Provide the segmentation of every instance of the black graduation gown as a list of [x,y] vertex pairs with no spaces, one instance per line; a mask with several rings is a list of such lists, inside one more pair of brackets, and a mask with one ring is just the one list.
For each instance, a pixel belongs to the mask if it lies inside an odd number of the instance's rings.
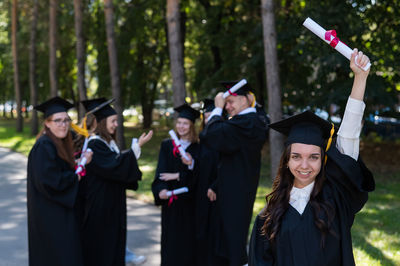
[[87,172],[86,176],[82,178],[81,187],[85,196],[84,203],[84,215],[82,223],[83,253],[85,265],[102,266],[112,266],[125,265],[126,231],[126,189],[137,189],[137,183],[141,178],[141,173],[137,163],[136,157],[131,149],[119,154],[113,151],[100,139],[89,140],[88,148],[92,149],[93,153],[92,161],[86,168]]
[[[195,234],[194,229],[195,217],[195,183],[193,173],[187,166],[183,164],[179,155],[176,158],[173,154],[173,147],[171,138],[162,142],[160,150],[158,163],[154,180],[152,184],[152,190],[156,205],[161,205],[161,266],[193,266],[195,262]],[[189,192],[177,195],[178,199],[174,200],[170,206],[168,206],[169,199],[163,200],[159,198],[159,192],[164,189],[171,190],[185,186],[188,186]],[[176,173],[178,171],[180,175],[180,180],[164,181],[159,179],[160,173]],[[195,159],[195,168],[197,163],[198,144],[193,142],[186,150]]]
[[200,143],[199,156],[195,173],[195,179],[197,183],[196,188],[196,211],[195,215],[196,223],[196,265],[200,266],[213,265],[213,260],[215,253],[216,219],[216,202],[211,202],[207,196],[208,189],[210,188],[217,193],[217,198],[218,200],[217,181],[217,168],[219,157],[218,152],[210,149],[204,144]]
[[28,157],[27,180],[28,235],[29,251],[29,265],[34,266],[58,265],[62,266],[79,265],[83,265],[78,221],[75,211],[75,202],[78,190],[78,177],[68,163],[61,159],[57,154],[56,148],[52,141],[47,135],[43,135],[35,143]]
[[311,266],[324,265],[340,265],[344,266],[355,265],[352,249],[351,229],[356,213],[362,209],[368,198],[368,192],[373,191],[375,186],[373,177],[360,158],[356,161],[352,158],[339,152],[336,147],[331,147],[328,152],[328,160],[326,166],[326,181],[322,190],[322,198],[330,203],[335,208],[335,217],[331,228],[338,236],[329,233],[325,238],[325,247],[321,248],[321,233],[314,223],[314,217],[311,205],[307,204],[302,216],[290,204],[283,218],[281,227],[276,240],[276,244],[272,245],[260,232],[264,220],[259,214],[255,222],[252,233],[249,255],[249,266],[274,265],[307,265]]
[[217,207],[218,217],[217,221],[218,231],[216,232],[217,248],[217,255],[225,260],[227,264],[236,266],[247,264],[247,254],[246,247],[249,227],[251,220],[254,202],[258,185],[260,173],[261,150],[266,138],[266,132],[265,125],[258,117],[257,113],[247,113],[249,114],[237,115],[230,119],[225,121],[219,116],[213,117],[206,126],[201,141],[211,149],[218,151],[220,157],[218,169],[218,184]]

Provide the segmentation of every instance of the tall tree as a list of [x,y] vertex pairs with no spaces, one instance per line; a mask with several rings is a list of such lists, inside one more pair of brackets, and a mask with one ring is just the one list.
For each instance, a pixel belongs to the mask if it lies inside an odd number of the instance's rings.
[[181,32],[180,15],[179,4],[179,0],[167,0],[167,14],[168,36],[169,53],[172,78],[173,96],[173,103],[174,107],[182,105],[185,101],[186,96],[185,81],[185,75],[183,63],[183,48]]
[[23,128],[23,123],[22,110],[21,112],[22,106],[22,94],[20,86],[19,74],[18,57],[17,35],[18,13],[18,0],[13,0],[12,5],[12,35],[11,33],[12,39],[12,52],[13,58],[14,78],[14,82],[15,94],[17,106],[17,117],[16,132],[22,132]]
[[[33,0],[33,5],[31,23],[30,35],[29,58],[29,74],[30,96],[30,102],[32,106],[36,106],[37,104],[38,95],[36,77],[36,67],[37,63],[36,56],[37,28],[38,12],[38,0]],[[34,108],[32,111],[31,126],[31,134],[35,136],[38,132],[38,117],[37,112]]]
[[[83,30],[83,11],[82,0],[74,0],[75,27],[76,41],[77,64],[78,66],[77,81],[78,85],[79,99],[81,101],[87,99],[87,96],[85,82],[85,63],[86,57],[85,40]],[[79,117],[83,117],[84,113],[82,104],[80,104],[78,108]]]
[[49,11],[49,67],[50,87],[50,91],[51,97],[57,96],[58,89],[57,86],[57,64],[56,60],[57,44],[57,7],[58,5],[57,0],[50,0]]
[[[261,6],[263,30],[264,53],[266,70],[268,105],[268,112],[270,116],[271,122],[275,122],[281,119],[282,115],[281,92],[279,74],[279,68],[277,56],[277,47],[276,49],[277,37],[275,27],[275,20],[273,0],[261,0]],[[280,156],[283,150],[283,136],[276,131],[270,130],[269,135],[271,166],[271,178],[275,177],[279,164]]]
[[111,81],[112,93],[115,102],[114,106],[116,110],[118,117],[118,121],[117,140],[121,148],[125,147],[124,133],[123,120],[123,109],[121,95],[120,80],[118,67],[118,63],[116,43],[114,29],[114,9],[112,0],[104,0],[104,8],[106,27],[107,42]]

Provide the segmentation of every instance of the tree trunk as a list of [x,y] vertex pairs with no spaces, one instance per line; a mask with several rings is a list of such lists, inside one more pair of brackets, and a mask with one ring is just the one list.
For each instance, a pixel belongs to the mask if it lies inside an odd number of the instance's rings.
[[23,130],[22,103],[22,99],[20,86],[19,75],[18,59],[17,38],[17,26],[18,20],[17,22],[18,12],[18,2],[17,0],[13,0],[12,5],[12,46],[13,63],[14,73],[14,83],[15,93],[17,108],[17,114],[16,131],[18,132],[22,132]]
[[[278,121],[282,118],[282,114],[281,93],[279,75],[279,68],[277,56],[277,50],[276,46],[277,38],[275,27],[274,5],[272,0],[261,0],[261,6],[263,29],[263,34],[264,50],[266,73],[267,86],[268,104],[268,112],[270,117],[271,123]],[[270,130],[269,135],[271,166],[271,170],[270,174],[272,179],[275,178],[279,164],[281,155],[283,151],[283,136],[279,133],[273,130]]]
[[118,115],[118,119],[117,140],[121,148],[124,149],[125,147],[124,132],[123,123],[123,110],[121,96],[120,80],[119,75],[118,64],[117,51],[115,39],[113,18],[114,16],[113,5],[112,0],[104,0],[104,6],[106,29],[107,39],[108,51],[111,79],[112,94],[115,101],[114,106]]
[[[36,106],[38,97],[37,96],[36,70],[36,41],[37,31],[38,9],[38,0],[33,0],[33,8],[31,26],[30,39],[29,62],[29,73],[30,95],[30,102],[32,106]],[[38,134],[38,117],[36,109],[32,109],[31,128],[31,135],[34,136]]]
[[[87,99],[87,95],[85,83],[85,58],[86,60],[85,51],[85,40],[83,30],[83,13],[82,0],[74,0],[75,27],[76,41],[76,48],[78,69],[77,78],[79,97],[79,101],[85,100]],[[78,117],[81,118],[84,116],[84,108],[82,104],[78,104]]]
[[50,93],[51,97],[53,97],[57,96],[58,89],[57,86],[57,68],[56,59],[57,43],[56,45],[57,39],[56,35],[57,27],[57,4],[58,6],[57,0],[50,0],[49,11],[49,67],[50,89]]
[[175,108],[181,105],[185,102],[186,95],[185,84],[185,76],[183,62],[183,46],[181,40],[180,17],[179,4],[179,0],[167,0],[167,16],[168,34],[168,38],[170,61],[171,71],[172,77],[173,99],[173,104]]

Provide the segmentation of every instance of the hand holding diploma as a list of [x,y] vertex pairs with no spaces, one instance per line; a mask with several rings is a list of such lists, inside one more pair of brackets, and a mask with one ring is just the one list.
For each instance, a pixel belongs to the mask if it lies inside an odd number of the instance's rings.
[[79,181],[82,175],[83,177],[84,166],[89,163],[91,162],[93,153],[91,149],[89,148],[84,152],[83,152],[81,157],[78,162],[76,171],[75,172],[79,177]]
[[167,191],[167,193],[166,193],[168,197],[171,197],[173,195],[178,195],[184,193],[186,193],[190,190],[186,187],[182,187],[171,191]]
[[[336,36],[336,31],[332,30],[327,31],[314,21],[310,18],[308,18],[304,21],[303,25],[311,31],[316,35],[327,43],[335,49],[344,56],[350,60],[351,58],[352,53],[352,49],[342,42]],[[369,62],[361,68],[364,69],[362,70],[366,71],[370,68],[371,64]],[[356,58],[357,63],[358,62],[358,58]]]
[[173,141],[174,145],[174,156],[178,150],[180,154],[180,155],[186,159],[186,160],[190,160],[189,156],[188,158],[185,151],[181,145],[181,144],[176,134],[173,130],[170,130],[169,133],[170,136]]

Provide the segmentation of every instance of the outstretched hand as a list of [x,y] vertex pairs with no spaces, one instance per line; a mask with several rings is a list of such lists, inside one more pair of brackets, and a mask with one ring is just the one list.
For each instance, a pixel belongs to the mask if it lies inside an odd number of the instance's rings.
[[354,74],[354,80],[352,90],[350,96],[352,98],[358,100],[363,101],[365,91],[366,87],[366,81],[369,74],[370,68],[366,71],[365,71],[361,68],[365,66],[370,62],[368,56],[364,55],[360,50],[360,52],[356,49],[354,49],[352,55],[351,54],[350,66]]
[[350,67],[355,75],[356,76],[362,75],[363,76],[367,77],[369,73],[370,69],[370,68],[366,71],[365,72],[362,68],[366,66],[370,61],[368,57],[356,48],[355,48],[351,56],[350,63]]
[[150,130],[147,134],[145,133],[141,133],[143,134],[139,137],[138,142],[139,146],[141,147],[151,139],[153,135],[153,130]]

